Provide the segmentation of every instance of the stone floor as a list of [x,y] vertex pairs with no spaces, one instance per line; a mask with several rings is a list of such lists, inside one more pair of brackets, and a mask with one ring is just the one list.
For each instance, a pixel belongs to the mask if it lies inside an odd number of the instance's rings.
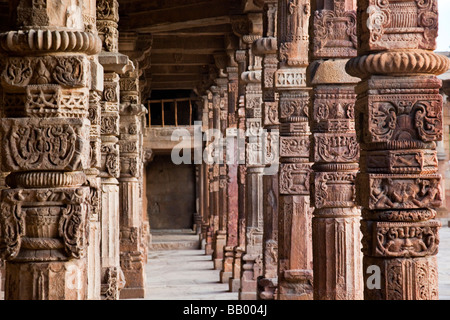
[[[228,292],[228,285],[219,283],[219,271],[213,269],[213,263],[210,256],[205,255],[203,250],[185,250],[183,241],[192,242],[198,237],[191,232],[178,230],[171,232],[160,232],[152,235],[153,243],[156,248],[162,248],[158,245],[164,242],[166,248],[172,248],[172,250],[156,249],[159,251],[149,251],[149,261],[146,267],[147,273],[146,300],[237,300],[237,293]],[[439,291],[441,300],[450,300],[450,230],[446,221],[442,221],[444,226],[440,231],[440,248],[438,256],[439,278]]]
[[[237,300],[239,294],[228,292],[228,284],[223,284],[219,282],[219,278],[220,270],[213,270],[213,262],[210,255],[205,255],[203,250],[199,249],[198,236],[190,232],[179,231],[166,234],[162,233],[152,233],[152,243],[157,249],[149,252],[149,259],[146,268],[147,282],[145,300]],[[189,242],[197,241],[197,249],[190,249],[191,244],[185,245],[182,241]],[[170,248],[173,250],[164,250],[164,248]],[[159,244],[165,244],[160,247]]]
[[440,240],[438,258],[439,284],[439,296],[440,300],[450,300],[450,229],[447,223],[445,225],[443,220],[443,226],[440,230]]

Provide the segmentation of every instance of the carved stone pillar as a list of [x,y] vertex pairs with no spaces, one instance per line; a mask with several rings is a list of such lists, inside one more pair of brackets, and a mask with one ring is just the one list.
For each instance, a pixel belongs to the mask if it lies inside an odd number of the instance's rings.
[[[144,264],[148,264],[148,256],[149,248],[152,239],[150,223],[147,211],[148,205],[148,201],[146,195],[147,189],[146,191],[147,185],[147,167],[152,160],[153,162],[154,154],[151,148],[143,148],[142,152],[144,153],[142,157],[143,161],[142,190],[142,204],[143,202],[142,209],[143,207],[142,214],[142,222],[143,220],[142,229],[142,234],[141,232],[142,240],[142,244],[144,256]],[[146,120],[146,116],[142,120],[143,125]],[[145,132],[145,128],[141,129]],[[145,135],[141,137],[144,139]]]
[[[209,163],[206,167],[207,171],[207,190],[208,204],[207,218],[205,222],[205,232],[206,236],[205,253],[207,255],[212,255],[213,251],[214,219],[215,206],[216,202],[214,199],[214,165]],[[210,135],[211,135],[211,131],[214,127],[213,97],[212,91],[208,91],[207,97],[208,117],[208,130],[207,139],[208,141],[206,147],[209,151],[208,153],[208,157],[211,157],[211,155],[213,148]]]
[[226,178],[227,188],[227,210],[226,233],[227,231],[226,245],[224,248],[224,257],[222,270],[220,277],[222,283],[229,283],[229,279],[232,278],[233,271],[234,249],[238,243],[238,175],[238,156],[237,133],[236,112],[237,106],[238,84],[238,71],[237,64],[234,58],[235,49],[229,51],[229,58],[230,62],[227,68],[228,80],[228,106],[227,114],[228,120],[226,132],[226,142],[227,174]]
[[[201,216],[202,220],[201,231],[199,235],[199,240],[201,243],[206,245],[207,230],[207,226],[209,214],[209,191],[208,168],[208,164],[203,161],[201,165],[201,183],[202,181],[201,190]],[[202,105],[203,103],[202,112],[202,133],[206,134],[209,124],[209,110],[208,105],[209,105],[207,96],[202,96]],[[205,143],[201,146],[204,147]]]
[[[226,246],[227,232],[227,189],[227,168],[226,155],[224,142],[223,140],[223,145],[219,146],[221,154],[221,158],[222,162],[219,164],[218,193],[218,229],[215,235],[215,244],[213,257],[214,263],[214,268],[221,270],[223,266],[224,248]],[[217,78],[216,81],[219,98],[219,109],[217,110],[219,114],[218,129],[220,132],[222,137],[226,137],[226,132],[228,120],[228,96],[227,92],[228,88],[228,79],[223,72],[226,65],[225,55],[216,55],[215,57],[217,66],[221,72],[221,77]]]
[[[89,56],[95,55],[100,51],[101,43],[97,35],[84,28],[82,5],[66,0],[50,0],[42,2],[21,1],[17,8],[16,30],[0,34],[0,44],[4,68],[1,78],[2,92],[1,107],[3,116],[0,123],[2,172],[10,172],[6,179],[8,187],[0,192],[0,255],[6,262],[6,286],[5,299],[10,300],[79,300],[87,298],[87,266],[86,257],[89,223],[89,189],[86,185],[86,172],[90,167],[90,155],[89,88],[92,82]],[[95,6],[86,5],[85,15],[95,16]]]
[[143,145],[142,134],[142,116],[146,110],[140,102],[139,89],[138,65],[134,71],[130,71],[121,77],[120,82],[120,139],[119,143],[120,149],[120,165],[121,172],[119,180],[120,200],[119,198],[120,218],[120,264],[125,276],[126,284],[120,293],[120,299],[135,298],[144,298],[145,294],[145,274],[144,253],[142,249],[142,238],[141,234],[142,230],[142,193],[140,189],[140,182],[139,178],[143,175],[142,160],[142,149]]
[[238,157],[239,161],[238,170],[238,227],[237,225],[238,237],[237,246],[235,246],[234,251],[233,272],[233,276],[230,280],[230,292],[238,292],[241,286],[241,279],[242,257],[245,249],[246,239],[245,219],[247,210],[246,203],[246,189],[247,191],[246,183],[247,169],[245,163],[245,129],[246,127],[244,98],[241,95],[237,112],[238,120],[238,141],[244,141],[244,144],[241,150],[238,145]]
[[[221,257],[223,256],[223,247],[217,252],[217,238],[219,235],[219,242],[223,242],[220,238],[224,233],[218,234],[220,227],[220,217],[221,213],[220,208],[220,195],[219,191],[220,177],[220,166],[219,161],[222,150],[218,140],[214,139],[211,144],[211,158],[214,162],[211,166],[212,172],[211,194],[210,194],[212,205],[210,225],[212,240],[212,258],[214,262],[214,268],[220,268]],[[221,99],[220,94],[220,90],[218,86],[212,86],[210,89],[212,93],[212,110],[213,118],[212,122],[213,136],[220,133],[220,105]],[[217,257],[217,253],[220,255]]]
[[314,214],[313,223],[314,300],[354,300],[363,298],[362,258],[361,247],[360,212],[356,204],[355,178],[358,172],[359,151],[354,122],[354,109],[356,97],[354,86],[359,80],[349,76],[345,70],[345,65],[349,58],[356,56],[356,0],[327,0],[316,4],[314,13],[312,39],[313,48],[312,57],[314,61],[310,66],[310,81],[314,88],[314,97],[312,117],[313,145],[314,178],[313,195]]
[[[101,106],[100,102],[103,89],[103,79],[104,71],[96,56],[90,56],[91,70],[91,85],[89,93],[89,109],[88,118],[91,122],[90,135],[90,145],[91,149],[90,158],[91,161],[89,170],[85,170],[87,183],[90,189],[90,202],[89,225],[87,256],[87,278],[88,284],[87,299],[92,300],[100,300],[101,268],[101,256],[100,252],[101,230],[100,220],[101,214],[101,179],[99,175],[101,163],[101,142],[100,138],[101,116]],[[90,30],[92,33],[97,34],[96,21],[96,1],[91,1],[85,7],[85,12],[83,12],[83,19],[85,26],[85,30]]]
[[[85,171],[88,184],[90,188],[89,241],[87,255],[87,262],[88,294],[87,299],[92,300],[99,300],[101,290],[100,286],[101,282],[101,255],[100,251],[101,245],[101,226],[100,222],[101,214],[101,178],[99,177],[101,162],[101,142],[100,138],[101,116],[101,106],[100,102],[103,89],[103,67],[96,60],[91,61],[91,71],[97,70],[97,75],[100,79],[99,83],[102,86],[96,86],[91,88],[89,98],[89,114],[88,118],[91,122],[90,138],[91,154],[91,168]],[[93,68],[95,66],[98,68]]]
[[196,194],[196,210],[193,216],[193,231],[198,235],[202,234],[201,233],[202,223],[201,204],[202,196],[201,198],[202,188],[201,166],[202,165],[195,165],[195,172]]
[[279,155],[277,146],[279,135],[278,102],[278,96],[275,92],[273,78],[278,66],[277,47],[277,1],[275,0],[264,1],[264,33],[265,37],[257,40],[253,45],[253,49],[254,53],[263,57],[262,70],[262,91],[263,105],[262,124],[264,129],[267,130],[266,147],[265,153],[270,161],[267,171],[263,178],[263,193],[264,197],[263,208],[264,225],[263,246],[263,274],[258,282],[258,299],[267,300],[272,300],[276,298],[276,292],[278,284],[277,274],[278,264],[278,201],[279,197],[278,186]]
[[[238,104],[236,108],[237,128],[237,156],[238,166],[237,171],[238,193],[238,213],[237,236],[238,234],[237,244],[234,248],[233,271],[233,276],[229,279],[230,292],[238,292],[241,285],[240,281],[241,275],[242,255],[245,248],[245,228],[246,206],[246,185],[245,144],[245,131],[246,127],[245,118],[245,104],[244,99],[245,87],[240,76],[247,69],[246,56],[246,50],[237,50],[235,54],[235,59],[238,64],[238,79],[237,96],[239,97]],[[244,145],[239,145],[240,143]]]
[[262,275],[262,247],[263,225],[263,173],[264,173],[262,133],[262,100],[261,77],[261,58],[253,54],[251,46],[254,41],[261,37],[262,33],[262,15],[258,13],[248,14],[251,26],[249,35],[243,35],[243,40],[248,48],[248,71],[242,73],[241,78],[245,84],[245,102],[246,130],[247,139],[246,150],[246,163],[247,167],[246,188],[246,215],[245,224],[246,240],[245,253],[242,258],[241,285],[239,296],[240,300],[256,300],[257,296],[257,278]]
[[310,90],[306,84],[306,68],[308,64],[308,32],[310,12],[310,1],[304,0],[279,0],[278,5],[278,42],[279,68],[275,74],[275,87],[279,94],[280,145],[279,202],[279,258],[278,281],[279,285],[278,296],[279,300],[308,299],[313,299],[312,232],[311,228],[312,210],[310,206],[310,187],[311,165],[309,161],[310,151],[310,131],[309,122]]
[[442,96],[438,93],[442,82],[435,77],[449,69],[449,58],[435,54],[438,18],[437,1],[389,0],[384,1],[358,0],[357,21],[359,40],[358,56],[347,63],[346,72],[363,79],[355,89],[358,95],[356,105],[356,127],[361,146],[361,174],[358,179],[357,198],[363,209],[363,269],[365,284],[364,299],[386,300],[438,299],[438,276],[436,254],[438,250],[440,222],[433,219],[436,213],[434,209],[441,205],[440,175],[436,174],[438,167],[436,149],[436,142],[442,140]]
[[[142,260],[145,266],[147,259],[148,246],[149,244],[148,239],[150,235],[150,227],[147,214],[146,194],[144,190],[146,186],[144,180],[146,176],[145,171],[145,164],[151,160],[153,154],[152,149],[143,149],[145,129],[147,126],[147,120],[146,115],[148,112],[146,108],[141,105],[142,92],[147,90],[150,85],[145,79],[145,72],[150,66],[149,58],[153,42],[152,34],[139,34],[135,32],[121,32],[119,38],[119,51],[128,57],[133,63],[135,67],[135,72],[122,76],[120,81],[121,99],[122,103],[130,103],[134,106],[130,110],[133,115],[131,117],[132,127],[136,126],[137,130],[132,129],[128,131],[136,141],[139,148],[135,151],[137,164],[137,174],[133,177],[137,180],[138,188],[138,192],[133,201],[138,201],[134,206],[138,211],[132,214],[133,218],[134,227],[138,228],[140,237],[138,241]],[[133,286],[127,279],[126,291]],[[121,131],[121,139],[126,136]],[[121,298],[126,293],[122,292]],[[135,271],[140,274],[143,271]],[[135,168],[133,164],[130,168]],[[139,274],[138,278],[143,278]],[[134,161],[130,159],[130,163]]]
[[97,28],[103,44],[102,51],[99,56],[99,61],[104,69],[104,89],[101,102],[101,166],[100,173],[102,188],[101,236],[102,282],[101,293],[104,299],[119,299],[119,293],[125,284],[125,280],[120,265],[119,217],[120,213],[119,200],[119,186],[118,179],[120,175],[119,140],[119,102],[120,97],[119,76],[131,67],[128,57],[118,53],[118,34],[117,25],[119,18],[117,0],[98,0],[97,5]]

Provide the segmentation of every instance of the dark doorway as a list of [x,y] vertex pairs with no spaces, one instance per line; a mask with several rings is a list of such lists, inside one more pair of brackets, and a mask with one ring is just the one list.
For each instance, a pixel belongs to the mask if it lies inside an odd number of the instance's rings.
[[147,168],[147,195],[148,203],[147,210],[151,229],[191,229],[193,225],[193,214],[195,210],[195,173],[193,165],[177,165],[173,164],[170,155],[157,155]]

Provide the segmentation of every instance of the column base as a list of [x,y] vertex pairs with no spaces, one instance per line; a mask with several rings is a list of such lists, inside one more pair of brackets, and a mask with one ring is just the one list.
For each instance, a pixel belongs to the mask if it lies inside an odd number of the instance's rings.
[[257,300],[257,280],[260,275],[262,269],[260,265],[262,262],[261,255],[248,255],[243,256],[243,261],[245,262],[242,267],[243,270],[241,278],[241,288],[239,292],[239,300]]
[[214,264],[214,269],[217,270],[222,270],[223,263],[223,259],[215,259],[213,260]]
[[120,292],[120,299],[134,299],[145,298],[145,289],[143,288],[123,288]]
[[221,271],[220,276],[220,282],[223,283],[229,283],[229,281],[232,276],[232,272],[227,272]]
[[255,293],[251,292],[239,292],[239,300],[257,300],[257,295],[255,291]]
[[274,300],[276,299],[278,284],[278,278],[260,278],[258,281],[258,298],[262,300]]
[[124,289],[126,283],[124,273],[120,267],[106,267],[103,272],[104,275],[101,287],[101,296],[102,300],[118,300],[120,297],[120,291]]
[[313,274],[312,270],[286,270],[283,274],[283,278],[279,279],[278,294],[278,300],[313,300]]
[[205,255],[212,255],[213,253],[212,245],[207,243],[206,242],[205,249]]
[[71,261],[18,263],[10,262],[6,262],[6,276],[5,299],[8,300],[85,300],[87,296],[87,290],[86,286],[87,280],[85,259]]
[[364,300],[436,300],[439,298],[438,291],[438,280],[437,259],[435,255],[430,257],[412,258],[398,258],[390,259],[382,258],[364,257],[363,261],[364,269]]
[[240,279],[230,278],[229,281],[229,291],[232,292],[238,292],[240,290],[241,286]]

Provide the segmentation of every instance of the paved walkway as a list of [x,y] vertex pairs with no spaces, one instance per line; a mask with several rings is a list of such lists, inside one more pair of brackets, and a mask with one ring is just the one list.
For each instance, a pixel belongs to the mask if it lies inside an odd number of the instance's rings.
[[223,284],[219,282],[219,276],[220,270],[213,270],[213,262],[210,256],[205,255],[203,250],[166,250],[162,251],[151,251],[149,254],[149,262],[146,267],[147,277],[146,296],[146,300],[237,300],[239,294],[228,292],[228,284]]
[[437,256],[438,260],[439,284],[439,300],[450,300],[450,228],[443,223],[443,227],[439,230],[440,237],[439,252]]
[[[219,283],[219,270],[214,270],[211,256],[204,255],[204,250],[162,250],[165,246],[161,246],[159,251],[149,251],[149,259],[146,269],[147,275],[146,300],[237,300],[239,294],[228,292],[228,284]],[[450,300],[450,230],[445,223],[440,231],[440,247],[438,256],[439,280],[439,294],[441,300]],[[153,242],[156,244],[168,242],[173,235],[165,235],[162,233],[154,235]],[[197,237],[190,234],[185,234],[185,236],[179,234],[175,237],[178,242],[184,239],[191,241]]]

